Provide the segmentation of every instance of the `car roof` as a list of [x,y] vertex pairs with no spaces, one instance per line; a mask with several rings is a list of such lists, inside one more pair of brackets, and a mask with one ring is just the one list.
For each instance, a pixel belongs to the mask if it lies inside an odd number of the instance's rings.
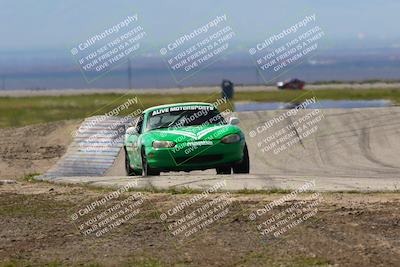
[[148,108],[142,112],[144,113],[151,112],[151,111],[156,110],[162,108],[173,107],[180,106],[197,105],[209,106],[213,106],[213,104],[204,102],[183,102],[185,103],[180,103],[168,104],[156,106]]

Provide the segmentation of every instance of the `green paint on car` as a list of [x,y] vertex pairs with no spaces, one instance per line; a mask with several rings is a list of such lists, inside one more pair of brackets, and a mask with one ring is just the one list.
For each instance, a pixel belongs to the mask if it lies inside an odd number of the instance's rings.
[[152,107],[143,111],[136,121],[134,126],[126,130],[124,143],[125,157],[125,166],[127,175],[140,175],[144,176],[157,175],[161,172],[176,171],[187,171],[211,169],[216,169],[218,174],[243,173],[249,173],[249,157],[244,135],[240,128],[235,124],[239,123],[237,118],[231,118],[228,123],[214,104],[198,102],[189,102]]

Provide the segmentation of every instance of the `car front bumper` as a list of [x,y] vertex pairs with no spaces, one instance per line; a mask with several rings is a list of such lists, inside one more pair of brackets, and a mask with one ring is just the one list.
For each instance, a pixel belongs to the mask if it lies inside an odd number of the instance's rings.
[[226,144],[222,143],[218,140],[214,141],[212,145],[200,146],[190,146],[184,143],[177,144],[175,148],[163,148],[155,149],[152,147],[146,147],[145,149],[147,161],[150,167],[158,169],[162,171],[180,171],[201,170],[219,167],[233,164],[242,160],[245,142],[243,139],[237,143],[231,144]]

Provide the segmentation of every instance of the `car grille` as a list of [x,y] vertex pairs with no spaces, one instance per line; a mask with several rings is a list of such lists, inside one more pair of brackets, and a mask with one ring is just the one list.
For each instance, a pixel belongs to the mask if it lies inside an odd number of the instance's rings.
[[192,164],[207,163],[217,161],[219,161],[223,159],[223,155],[222,154],[219,154],[215,155],[201,155],[189,157],[176,157],[175,160],[177,164],[184,164],[182,163],[188,164]]

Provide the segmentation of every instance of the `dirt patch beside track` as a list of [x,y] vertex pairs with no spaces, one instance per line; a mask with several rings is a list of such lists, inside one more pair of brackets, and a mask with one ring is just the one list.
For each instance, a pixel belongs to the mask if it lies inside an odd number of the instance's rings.
[[[400,237],[399,226],[400,198],[398,194],[323,194],[324,199],[315,218],[309,220],[293,228],[276,242],[266,244],[250,238],[252,229],[249,219],[241,214],[253,209],[260,203],[268,203],[282,197],[283,193],[275,194],[249,195],[233,194],[232,212],[219,224],[209,229],[191,242],[180,244],[170,237],[164,225],[154,212],[154,207],[164,209],[191,197],[193,195],[159,193],[146,195],[153,205],[144,206],[138,216],[101,237],[83,237],[69,219],[71,211],[78,209],[89,200],[103,196],[108,192],[81,187],[54,185],[56,184],[19,182],[18,184],[0,186],[0,252],[1,266],[7,263],[35,266],[42,266],[46,264],[53,266],[120,266],[358,266],[400,266]],[[298,200],[309,195],[300,195]],[[128,192],[127,196],[136,192]]]
[[15,178],[34,173],[43,173],[57,162],[57,161],[65,152],[72,139],[71,132],[79,126],[80,120],[73,120],[71,121],[65,121],[14,128],[10,128],[0,129],[0,178]]

